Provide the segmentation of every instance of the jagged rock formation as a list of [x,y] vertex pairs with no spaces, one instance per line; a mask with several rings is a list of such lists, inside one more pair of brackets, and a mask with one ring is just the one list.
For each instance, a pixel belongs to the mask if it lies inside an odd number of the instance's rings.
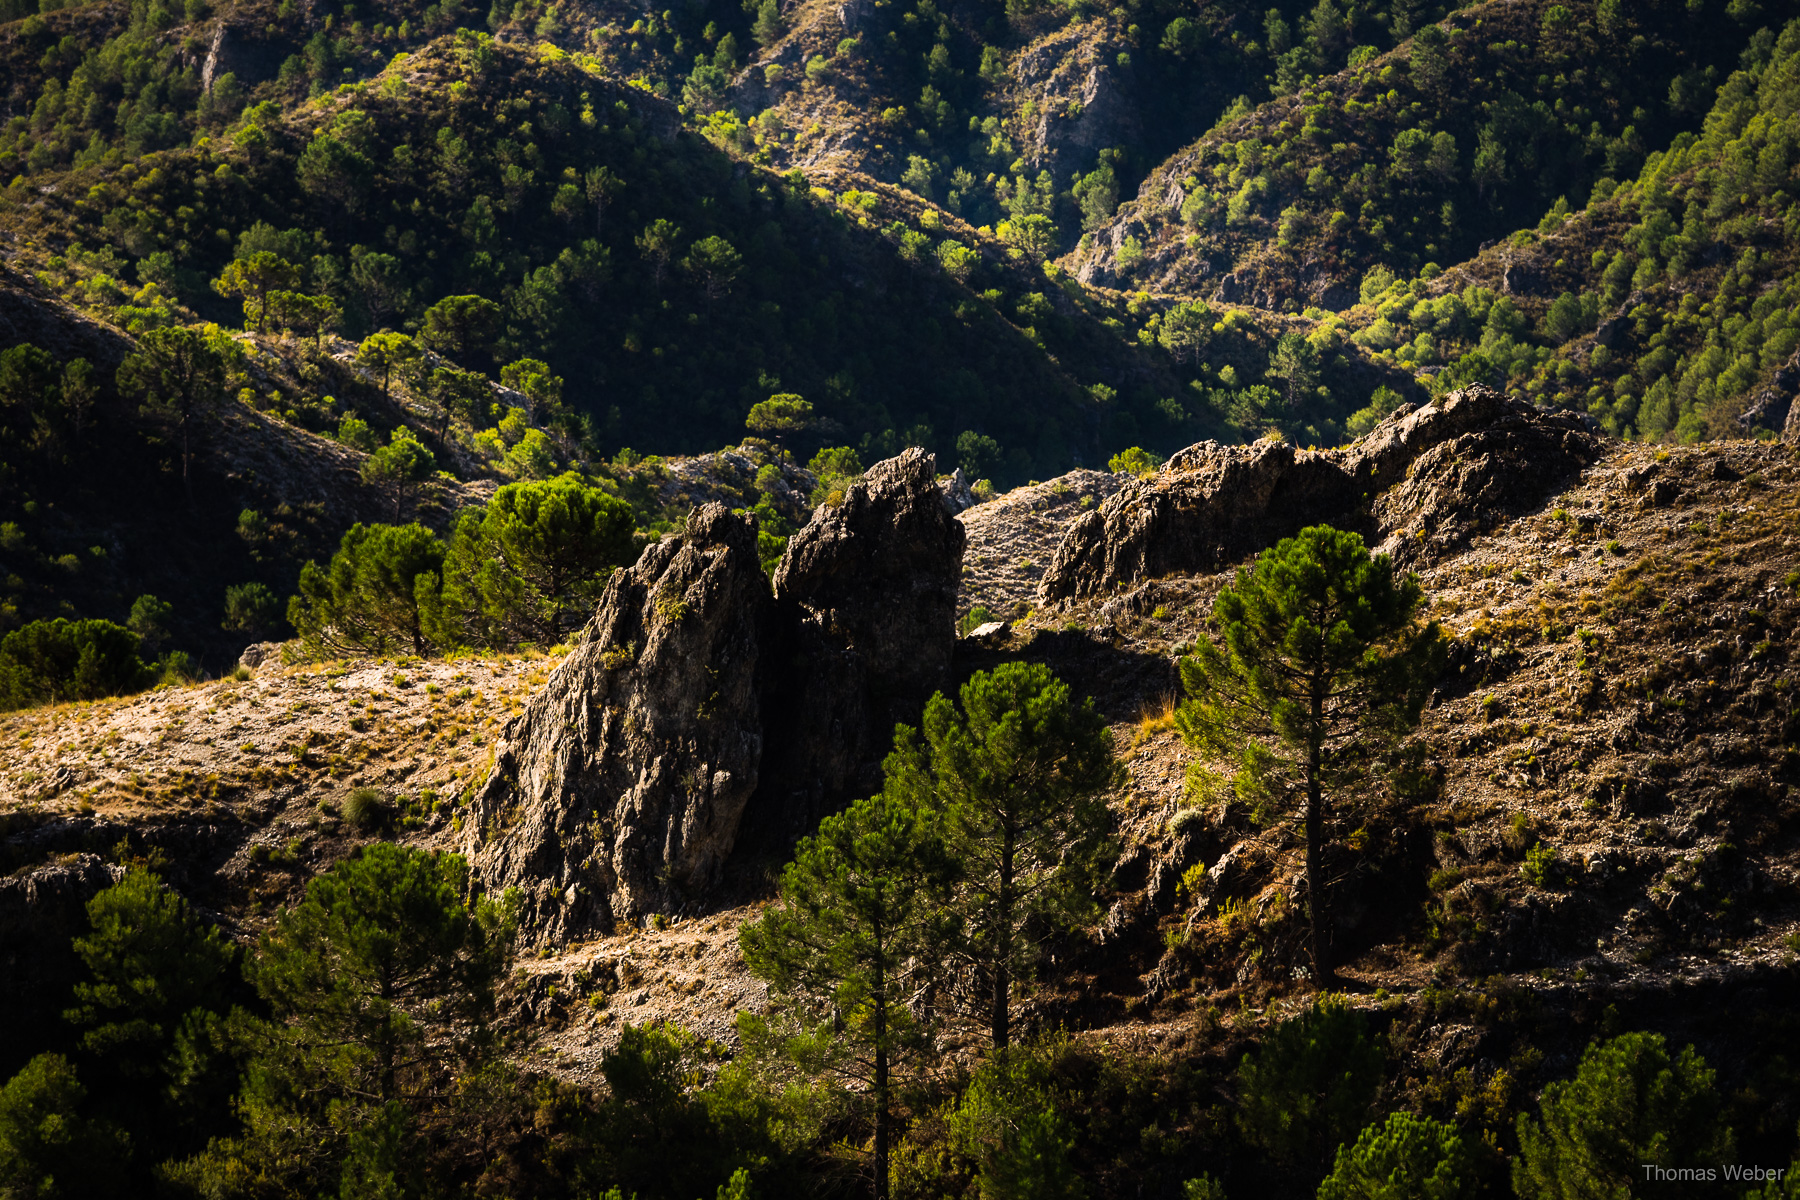
[[616,573],[580,643],[511,729],[490,776],[475,799],[470,830],[476,866],[486,880],[522,889],[528,922],[548,937],[660,908],[711,883],[734,841],[745,805],[756,786],[762,749],[757,688],[762,625],[770,607],[752,521],[711,503],[693,513],[685,533],[649,546],[635,567]]
[[1394,414],[1358,443],[1332,451],[1300,451],[1285,443],[1265,441],[1246,447],[1202,443],[1177,453],[1157,476],[1134,482],[1070,527],[1039,587],[1040,601],[1051,603],[1177,572],[1215,572],[1311,524],[1323,522],[1358,530],[1406,564],[1459,543],[1486,517],[1540,499],[1552,484],[1597,457],[1601,441],[1576,417],[1537,409],[1477,385],[1450,395],[1442,403]]
[[772,739],[770,786],[783,789],[782,808],[792,817],[806,822],[835,797],[879,786],[878,763],[888,747],[895,721],[914,720],[923,701],[948,677],[965,534],[948,509],[935,482],[934,457],[916,448],[874,466],[836,507],[823,507],[790,543],[773,583],[787,641],[784,663],[787,674],[769,711]]
[[[1603,441],[1572,414],[1535,409],[1486,391],[1486,404],[1503,403],[1486,418],[1417,451],[1405,446],[1371,446],[1362,457],[1363,464],[1382,454],[1396,465],[1393,469],[1372,473],[1381,486],[1370,508],[1381,550],[1390,553],[1399,565],[1412,568],[1437,559],[1465,545],[1474,534],[1542,502],[1581,469],[1599,459]],[[1386,426],[1371,433],[1368,442],[1383,437]]]
[[755,524],[713,503],[696,510],[685,530],[648,548],[636,566],[616,574],[576,649],[504,735],[492,773],[477,794],[465,836],[478,873],[488,887],[519,887],[532,937],[553,940],[690,904],[716,880],[748,814],[785,835],[867,781],[896,719],[909,718],[948,674],[964,535],[939,496],[932,456],[916,450],[873,467],[838,506],[821,508],[790,544],[770,590],[757,561]]

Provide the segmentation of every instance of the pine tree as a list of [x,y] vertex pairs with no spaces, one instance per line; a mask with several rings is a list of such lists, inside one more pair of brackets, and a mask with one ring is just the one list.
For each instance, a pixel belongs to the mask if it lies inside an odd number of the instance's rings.
[[798,1001],[820,1017],[842,1023],[837,1039],[853,1043],[839,1059],[841,1072],[868,1084],[875,1113],[875,1197],[882,1200],[888,1195],[888,1162],[893,1123],[891,1071],[896,1061],[923,1044],[924,1035],[908,1004],[920,989],[919,967],[942,936],[944,863],[930,815],[904,787],[891,787],[822,822],[815,836],[802,840],[782,877],[778,904],[739,933],[747,965],[779,995]]
[[424,654],[429,651],[428,625],[432,622],[445,555],[443,544],[424,526],[358,525],[345,532],[339,548],[325,568],[309,561],[301,571],[297,595],[290,600],[287,618],[305,642],[322,652],[379,654],[392,652]]
[[1423,597],[1416,577],[1397,577],[1387,555],[1369,556],[1360,535],[1318,525],[1282,542],[1239,571],[1234,584],[1218,594],[1211,616],[1218,641],[1206,641],[1180,668],[1188,698],[1176,716],[1188,744],[1240,764],[1234,785],[1241,796],[1276,805],[1297,801],[1306,833],[1306,871],[1313,965],[1321,987],[1332,978],[1323,863],[1329,788],[1354,783],[1359,748],[1392,740],[1416,724],[1443,655],[1437,623],[1418,621]]
[[961,707],[940,693],[926,706],[922,741],[902,736],[887,763],[889,789],[940,810],[948,850],[959,876],[954,905],[964,927],[962,950],[986,988],[992,1046],[1001,1051],[1010,1043],[1012,983],[1029,973],[1036,956],[1032,930],[1064,926],[1093,910],[1091,877],[1098,864],[1109,818],[1100,794],[1115,782],[1117,769],[1109,733],[1090,700],[1075,703],[1068,687],[1041,664],[1011,663],[972,677],[960,691]]
[[126,356],[117,373],[119,390],[142,397],[145,414],[166,420],[175,427],[181,450],[183,484],[191,505],[193,498],[191,471],[194,439],[201,416],[215,408],[224,397],[230,363],[236,352],[235,344],[214,326],[205,331],[179,327],[154,329],[143,336],[136,351]]
[[272,251],[262,250],[232,261],[212,283],[213,290],[222,296],[237,297],[243,301],[246,327],[252,325],[259,332],[266,331],[270,312],[269,299],[272,293],[293,289],[299,281],[299,270],[295,265]]
[[[1587,1047],[1574,1079],[1550,1084],[1543,1093],[1538,1120],[1522,1113],[1518,1120],[1520,1152],[1513,1165],[1513,1190],[1525,1200],[1558,1200],[1566,1196],[1630,1195],[1642,1181],[1645,1164],[1666,1168],[1703,1167],[1731,1161],[1734,1142],[1710,1068],[1692,1046],[1672,1056],[1660,1034],[1631,1033]],[[1718,1185],[1668,1183],[1669,1195],[1715,1194]]]
[[568,474],[554,480],[503,485],[484,510],[464,514],[456,528],[444,563],[442,602],[435,619],[434,639],[444,645],[466,644],[508,648],[527,642],[550,647],[579,629],[593,611],[614,567],[625,565],[634,557],[634,517],[629,503]]
[[405,372],[420,362],[424,353],[416,341],[407,335],[390,331],[382,331],[369,336],[359,345],[355,360],[357,366],[379,376],[383,400],[390,398],[393,374]]
[[435,459],[431,452],[418,441],[406,426],[398,426],[392,431],[389,444],[375,451],[362,463],[361,476],[365,483],[387,490],[393,498],[396,522],[401,519],[407,499],[420,484],[431,477],[435,470]]

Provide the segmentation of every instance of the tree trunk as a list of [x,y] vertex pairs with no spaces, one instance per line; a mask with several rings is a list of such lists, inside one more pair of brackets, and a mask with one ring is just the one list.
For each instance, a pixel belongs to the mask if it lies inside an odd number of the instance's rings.
[[[379,1038],[378,1055],[381,1100],[385,1103],[395,1098],[397,1087],[391,1011],[383,1013],[385,1017]],[[384,976],[381,983],[380,994],[385,1009],[391,1006],[394,992],[392,980]]]
[[1326,903],[1322,875],[1323,803],[1316,777],[1309,780],[1306,814],[1306,830],[1307,840],[1306,869],[1311,928],[1312,955],[1319,986],[1324,989],[1332,983],[1333,975],[1329,955]]
[[191,428],[189,415],[184,411],[180,421],[180,426],[182,449],[182,476],[185,496],[190,509],[194,507],[194,498],[191,480]]
[[1334,981],[1329,952],[1326,903],[1321,859],[1323,839],[1323,801],[1321,779],[1322,749],[1318,732],[1322,726],[1323,686],[1315,686],[1312,699],[1313,736],[1310,741],[1306,774],[1306,871],[1312,950],[1317,986],[1327,988]]
[[[890,1121],[888,1096],[889,1084],[889,1062],[885,1040],[887,1023],[885,1002],[878,999],[875,1012],[875,1035],[876,1041],[874,1079],[875,1125],[875,1200],[887,1200],[889,1192],[889,1153]],[[881,981],[878,973],[876,982],[879,989]]]
[[1010,989],[1009,964],[1012,935],[1012,887],[1015,846],[1013,831],[1009,828],[1004,831],[1000,869],[1000,879],[996,919],[997,923],[991,1020],[993,1049],[997,1052],[1006,1049],[1009,1043],[1010,1025]]

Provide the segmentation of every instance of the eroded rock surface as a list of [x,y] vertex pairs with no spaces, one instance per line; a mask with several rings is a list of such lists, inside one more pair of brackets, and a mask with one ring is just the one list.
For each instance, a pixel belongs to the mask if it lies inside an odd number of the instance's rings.
[[653,913],[691,908],[714,882],[748,821],[777,843],[876,778],[895,720],[916,720],[919,706],[948,676],[964,535],[941,498],[932,457],[916,450],[874,466],[837,506],[823,507],[790,543],[771,589],[758,564],[755,523],[714,503],[695,511],[685,531],[648,548],[636,566],[615,575],[576,649],[504,734],[493,771],[476,796],[467,837],[477,871],[486,887],[521,889],[530,938],[557,941]]
[[878,768],[898,720],[915,720],[922,703],[948,677],[965,538],[963,526],[949,512],[936,482],[934,457],[915,447],[872,468],[839,505],[822,507],[790,543],[773,582],[785,638],[783,673],[771,695],[772,759],[769,785],[783,789],[782,808],[804,821],[839,796],[880,786]]
[[[1361,459],[1383,484],[1370,509],[1380,547],[1404,567],[1417,567],[1464,547],[1473,535],[1501,520],[1530,510],[1599,458],[1603,444],[1577,417],[1566,413],[1552,413],[1507,401],[1506,408],[1415,455],[1406,455],[1407,467],[1379,469],[1373,460],[1384,453],[1397,460],[1402,452],[1372,446]],[[1499,394],[1487,391],[1489,401]]]
[[1598,456],[1601,442],[1577,417],[1537,409],[1478,385],[1452,394],[1441,403],[1393,415],[1356,444],[1330,451],[1301,451],[1279,441],[1234,447],[1205,442],[1178,452],[1157,475],[1133,483],[1070,527],[1039,587],[1040,601],[1051,603],[1177,572],[1213,573],[1311,524],[1326,522],[1363,533],[1407,563],[1459,543],[1486,518],[1539,500],[1558,482]]
[[758,781],[762,750],[758,681],[761,634],[770,607],[752,521],[711,503],[694,512],[684,532],[649,547],[635,566],[615,574],[579,644],[507,733],[489,778],[475,798],[469,832],[475,865],[489,885],[521,888],[528,924],[550,938],[673,906],[712,882],[735,840],[740,817]]

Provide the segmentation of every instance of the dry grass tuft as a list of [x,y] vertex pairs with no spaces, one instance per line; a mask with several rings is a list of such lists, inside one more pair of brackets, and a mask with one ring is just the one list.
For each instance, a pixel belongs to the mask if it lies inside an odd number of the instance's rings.
[[1155,702],[1144,706],[1134,730],[1131,745],[1134,750],[1157,734],[1174,731],[1176,727],[1175,717],[1179,702],[1174,692],[1166,692]]

